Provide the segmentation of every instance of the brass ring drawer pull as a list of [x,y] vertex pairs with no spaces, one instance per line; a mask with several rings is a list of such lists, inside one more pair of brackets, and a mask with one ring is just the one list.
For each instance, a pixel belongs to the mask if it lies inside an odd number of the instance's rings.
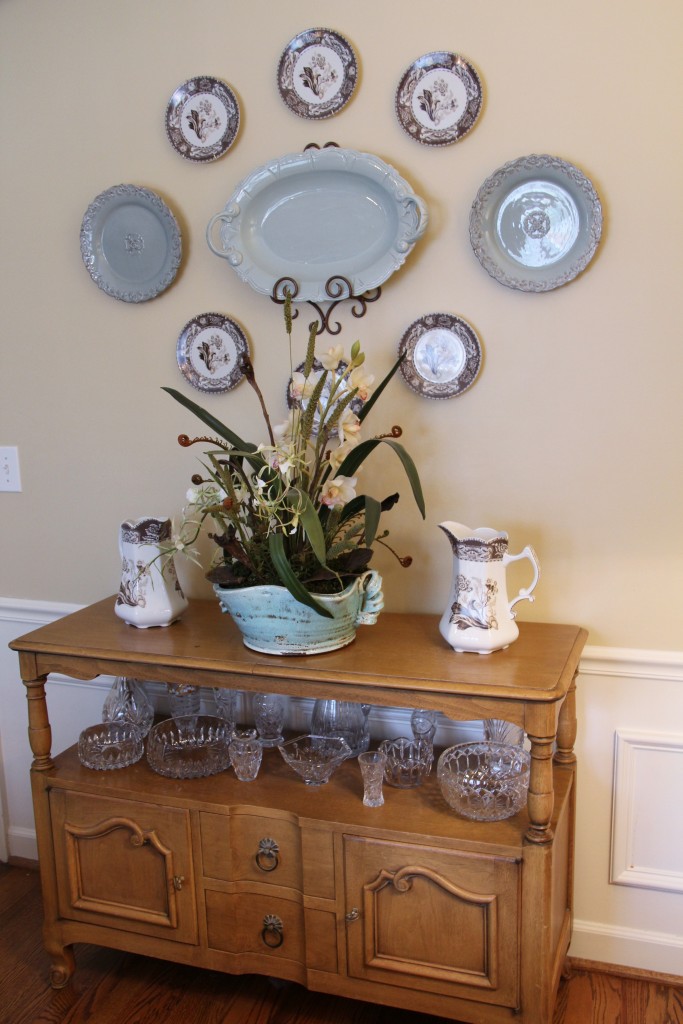
[[276,842],[271,838],[264,838],[259,841],[258,850],[255,856],[255,862],[259,869],[264,872],[272,872],[279,866],[279,848]]
[[261,937],[265,945],[272,949],[278,948],[284,942],[284,926],[282,920],[275,915],[268,915],[264,917],[263,926]]

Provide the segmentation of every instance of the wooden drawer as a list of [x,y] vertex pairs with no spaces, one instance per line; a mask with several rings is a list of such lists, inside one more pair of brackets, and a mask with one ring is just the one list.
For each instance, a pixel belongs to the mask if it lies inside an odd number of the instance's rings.
[[228,881],[266,883],[302,891],[302,866],[300,832],[296,822],[280,811],[253,813],[241,808],[226,815],[203,812],[200,817],[203,876]]
[[344,839],[344,857],[348,968],[349,975],[371,981],[516,1008],[519,1000],[518,957],[520,866],[516,861],[346,835]]
[[263,955],[270,958],[292,960],[304,965],[305,959],[304,921],[301,902],[268,895],[249,893],[231,894],[207,889],[205,896],[208,947],[230,953]]
[[187,810],[52,789],[50,798],[60,914],[65,918],[192,943],[197,943],[197,930],[189,815]]

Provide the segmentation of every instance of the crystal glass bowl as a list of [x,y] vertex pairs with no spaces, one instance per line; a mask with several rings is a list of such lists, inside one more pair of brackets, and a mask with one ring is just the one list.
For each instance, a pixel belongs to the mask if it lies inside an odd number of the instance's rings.
[[147,741],[147,760],[154,771],[166,777],[184,779],[209,776],[225,770],[230,766],[229,746],[230,728],[226,722],[218,717],[205,715],[189,715],[164,720],[151,729]]
[[437,776],[444,799],[456,811],[464,817],[480,821],[498,821],[518,813],[526,803],[529,783],[530,755],[523,747],[483,741],[458,744],[447,749],[440,756],[437,767]]
[[347,742],[342,737],[307,734],[297,737],[279,745],[278,749],[286,763],[301,777],[305,784],[315,786],[327,783],[332,774],[352,752]]
[[433,761],[433,750],[431,742],[421,739],[410,739],[406,737],[383,740],[379,745],[379,750],[386,754],[386,763],[384,772],[385,782],[397,788],[409,788],[421,785],[425,777],[429,774]]
[[78,756],[81,763],[88,768],[98,770],[108,770],[124,768],[137,762],[142,756],[144,749],[142,737],[135,727],[126,723],[100,723],[89,727],[81,732],[78,744]]

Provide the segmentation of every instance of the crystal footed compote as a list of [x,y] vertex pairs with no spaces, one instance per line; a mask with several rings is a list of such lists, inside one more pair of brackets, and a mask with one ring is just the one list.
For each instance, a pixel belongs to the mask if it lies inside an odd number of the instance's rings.
[[347,757],[351,756],[352,750],[343,738],[335,736],[321,736],[308,734],[300,736],[281,744],[278,748],[284,760],[302,779],[306,785],[317,786],[327,783],[332,774]]

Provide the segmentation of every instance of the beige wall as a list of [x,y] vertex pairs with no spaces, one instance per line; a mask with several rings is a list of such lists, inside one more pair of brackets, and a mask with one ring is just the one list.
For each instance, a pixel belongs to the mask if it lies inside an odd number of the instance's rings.
[[[238,319],[251,339],[255,365],[275,417],[279,417],[287,368],[279,310],[245,285],[205,246],[204,227],[246,173],[269,158],[332,138],[343,146],[374,152],[397,168],[427,201],[432,219],[426,236],[362,322],[344,315],[344,342],[360,337],[376,374],[389,367],[404,329],[417,317],[438,309],[463,316],[478,330],[486,354],[481,376],[471,391],[447,402],[428,402],[396,379],[372,419],[377,432],[398,421],[423,477],[429,511],[424,525],[406,497],[390,521],[396,547],[416,560],[407,572],[380,553],[390,610],[442,611],[449,587],[449,551],[436,524],[445,518],[508,529],[514,551],[532,542],[544,569],[535,606],[520,605],[520,617],[584,623],[594,644],[672,650],[682,649],[682,532],[680,258],[681,228],[680,44],[683,8],[670,0],[643,3],[578,0],[569,6],[533,0],[410,4],[397,0],[233,4],[222,0],[121,0],[108,4],[70,0],[2,0],[0,15],[2,307],[0,445],[19,446],[23,493],[0,495],[3,550],[0,595],[83,604],[113,592],[118,585],[117,524],[131,514],[178,514],[195,461],[174,439],[195,424],[158,389],[164,384],[185,388],[176,365],[175,344],[182,326],[195,314],[213,309]],[[554,292],[536,296],[506,289],[488,277],[471,252],[467,229],[470,204],[480,184],[500,163],[533,152],[550,152],[577,164],[590,176],[603,199],[606,223],[599,254],[584,276]],[[78,240],[82,214],[96,194],[122,181],[151,187],[169,202],[181,224],[185,249],[182,271],[172,289],[147,304],[126,304],[101,293],[82,266]],[[459,144],[436,150],[418,145],[401,132],[393,112],[393,93],[404,68],[420,54],[436,49],[458,50],[477,66],[485,86],[485,108],[477,128]],[[282,104],[274,82],[281,49],[296,32],[318,23],[346,34],[359,55],[359,90],[343,113],[321,124],[299,119]],[[175,86],[202,72],[225,79],[240,97],[243,119],[238,140],[225,157],[206,167],[178,157],[165,138],[162,114]],[[260,441],[260,423],[252,393],[245,387],[208,401],[218,415]],[[368,466],[379,496],[403,483],[389,466]],[[193,593],[207,593],[200,577],[180,567]]]

